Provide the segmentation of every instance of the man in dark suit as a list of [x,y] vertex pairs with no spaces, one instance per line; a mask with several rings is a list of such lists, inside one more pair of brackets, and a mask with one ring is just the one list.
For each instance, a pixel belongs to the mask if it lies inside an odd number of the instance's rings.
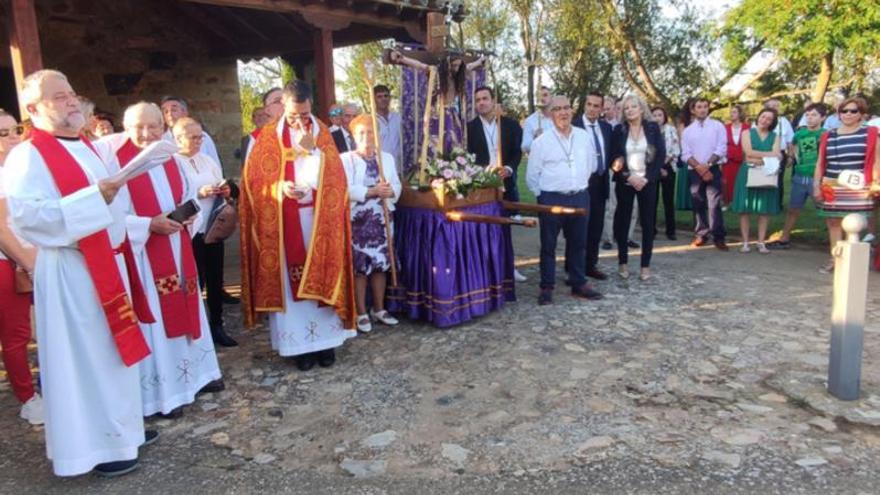
[[344,153],[350,151],[354,151],[356,146],[349,130],[349,125],[352,119],[360,113],[358,106],[350,103],[343,106],[342,122],[339,127],[330,133],[333,138],[339,153]]
[[588,93],[585,103],[584,113],[573,118],[572,125],[586,130],[595,147],[597,155],[597,169],[589,178],[588,192],[590,197],[587,244],[586,249],[586,276],[600,280],[606,280],[608,276],[598,269],[598,257],[604,222],[606,205],[610,192],[608,176],[611,160],[611,142],[612,126],[600,118],[602,113],[604,98],[601,93],[595,91]]
[[[522,157],[522,151],[520,145],[522,141],[522,129],[518,122],[510,118],[502,116],[499,120],[496,116],[500,110],[496,104],[494,92],[491,88],[483,86],[475,90],[475,106],[478,116],[469,122],[467,126],[467,140],[468,152],[475,155],[477,164],[484,165],[502,166],[500,173],[504,180],[504,199],[513,202],[519,201],[519,195],[517,187],[517,170]],[[515,269],[514,275],[517,282],[522,282],[527,279]],[[498,156],[499,146],[498,139],[500,139],[500,161]]]
[[475,92],[475,108],[479,116],[468,123],[467,134],[468,152],[476,156],[476,163],[482,165],[499,164],[497,154],[498,145],[496,140],[500,138],[501,158],[500,165],[504,167],[501,173],[504,178],[504,199],[510,201],[519,201],[519,195],[517,187],[517,170],[522,157],[520,145],[522,138],[522,129],[518,122],[510,118],[501,116],[499,130],[496,115],[496,105],[493,89],[486,87],[479,87]]

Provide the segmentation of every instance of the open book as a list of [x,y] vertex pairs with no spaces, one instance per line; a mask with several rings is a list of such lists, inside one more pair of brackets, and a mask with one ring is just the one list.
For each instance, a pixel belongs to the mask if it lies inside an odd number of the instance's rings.
[[146,147],[139,153],[125,166],[110,177],[111,180],[118,181],[127,182],[134,178],[143,174],[156,167],[161,165],[173,156],[178,150],[177,144],[164,140],[159,140]]

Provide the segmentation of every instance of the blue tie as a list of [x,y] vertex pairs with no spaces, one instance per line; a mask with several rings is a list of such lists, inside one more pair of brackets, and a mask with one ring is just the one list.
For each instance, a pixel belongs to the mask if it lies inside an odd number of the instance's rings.
[[604,175],[605,169],[604,157],[596,128],[598,126],[595,124],[589,124],[592,131],[591,133],[593,137],[595,147],[597,151],[598,160],[597,173],[599,176]]

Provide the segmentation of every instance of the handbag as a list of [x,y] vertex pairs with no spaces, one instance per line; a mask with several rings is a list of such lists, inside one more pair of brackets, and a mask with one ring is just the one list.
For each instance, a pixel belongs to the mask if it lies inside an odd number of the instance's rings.
[[232,235],[237,227],[239,219],[237,208],[233,201],[218,197],[216,198],[208,220],[204,241],[207,244],[215,243],[224,241]]
[[778,175],[781,170],[779,158],[774,157],[763,157],[764,164],[759,167],[749,167],[746,186],[748,188],[778,188]]

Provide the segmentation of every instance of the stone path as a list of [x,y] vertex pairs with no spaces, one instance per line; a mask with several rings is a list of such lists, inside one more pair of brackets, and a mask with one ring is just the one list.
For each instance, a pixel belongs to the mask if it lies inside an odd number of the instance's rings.
[[[827,363],[831,278],[816,271],[826,255],[817,249],[803,248],[766,255],[689,249],[684,243],[657,242],[653,282],[613,278],[597,285],[607,298],[596,303],[575,300],[559,287],[555,306],[537,307],[537,232],[520,230],[516,241],[521,269],[530,279],[518,287],[519,302],[501,312],[445,332],[409,322],[394,330],[379,327],[370,335],[352,340],[341,350],[336,367],[302,373],[271,352],[265,330],[245,334],[230,324],[242,347],[219,352],[228,390],[202,396],[179,421],[155,421],[163,436],[158,443],[144,450],[139,472],[111,483],[88,476],[70,480],[53,479],[45,458],[41,430],[17,421],[11,393],[1,393],[0,493],[17,493],[27,488],[56,493],[150,493],[175,491],[365,493],[706,493],[876,493],[880,456],[880,303],[869,295],[861,402],[840,403],[823,392]],[[609,272],[617,263],[604,251],[602,264]],[[880,276],[871,274],[871,294],[877,294]],[[230,322],[241,322],[237,310],[230,310]]]

